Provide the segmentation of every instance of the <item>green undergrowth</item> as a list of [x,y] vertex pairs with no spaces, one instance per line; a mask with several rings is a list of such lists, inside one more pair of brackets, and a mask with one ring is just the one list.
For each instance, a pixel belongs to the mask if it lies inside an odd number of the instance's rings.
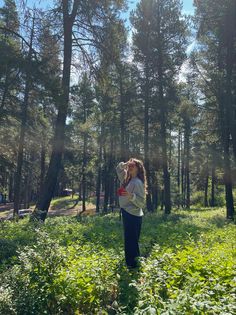
[[225,220],[225,210],[221,208],[216,209],[202,208],[189,211],[174,211],[167,218],[160,213],[144,215],[140,245],[141,251],[140,268],[131,272],[124,265],[122,224],[117,213],[104,216],[83,217],[79,222],[76,217],[62,217],[48,218],[45,224],[33,225],[25,219],[17,223],[2,221],[0,229],[0,314],[34,315],[51,314],[55,315],[62,314],[177,314],[235,314],[236,284],[235,224]]

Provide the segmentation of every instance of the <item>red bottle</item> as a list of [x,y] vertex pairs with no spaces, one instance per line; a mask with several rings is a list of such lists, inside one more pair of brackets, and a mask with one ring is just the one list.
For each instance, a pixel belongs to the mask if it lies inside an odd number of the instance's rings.
[[124,187],[123,186],[121,187],[117,190],[117,193],[120,197],[122,194],[122,193],[126,191]]

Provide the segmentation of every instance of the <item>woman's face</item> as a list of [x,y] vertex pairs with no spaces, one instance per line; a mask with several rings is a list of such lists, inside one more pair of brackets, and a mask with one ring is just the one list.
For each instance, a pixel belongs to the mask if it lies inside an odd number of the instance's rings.
[[128,164],[128,170],[131,176],[133,177],[137,176],[138,172],[138,168],[135,162],[134,161],[130,161]]

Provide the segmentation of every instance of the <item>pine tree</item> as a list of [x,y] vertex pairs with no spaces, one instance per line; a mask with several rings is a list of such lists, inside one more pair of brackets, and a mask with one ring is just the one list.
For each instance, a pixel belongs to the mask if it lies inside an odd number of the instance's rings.
[[236,2],[233,0],[223,1],[225,2],[207,0],[209,1],[199,1],[195,2],[196,9],[195,20],[198,33],[198,40],[201,44],[195,56],[194,62],[195,68],[205,82],[206,90],[208,89],[208,94],[214,99],[217,106],[218,119],[220,127],[219,129],[224,156],[224,176],[225,190],[227,214],[227,218],[232,219],[234,215],[234,206],[232,188],[233,184],[232,182],[230,148],[232,138],[232,146],[235,158],[236,132],[236,125],[234,104],[235,70],[236,64],[234,56],[235,54],[236,30]]
[[[180,1],[173,1],[151,0],[149,1],[141,1],[133,15],[131,20],[135,30],[134,35],[134,49],[135,59],[142,71],[145,109],[145,143],[145,160],[148,176],[150,179],[149,168],[149,154],[150,146],[148,142],[149,136],[149,112],[151,107],[155,107],[159,117],[160,129],[160,137],[162,152],[162,164],[164,188],[164,194],[165,214],[170,213],[171,209],[170,170],[169,172],[168,151],[167,144],[168,140],[169,116],[169,104],[173,93],[175,77],[185,57],[187,23],[181,15],[181,5]],[[151,196],[147,196],[147,204],[148,210],[152,208]]]

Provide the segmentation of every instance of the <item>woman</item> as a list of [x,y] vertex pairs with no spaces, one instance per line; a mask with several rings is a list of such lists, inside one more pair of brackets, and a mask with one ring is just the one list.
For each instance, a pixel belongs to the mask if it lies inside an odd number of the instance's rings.
[[122,186],[118,191],[119,199],[119,203],[121,210],[123,220],[124,232],[124,239],[125,255],[126,263],[128,268],[137,268],[137,259],[140,255],[139,246],[139,240],[142,222],[143,210],[141,209],[145,206],[147,185],[146,178],[146,172],[142,161],[134,158],[132,158],[126,162],[121,162],[117,165],[116,170],[117,174]]

